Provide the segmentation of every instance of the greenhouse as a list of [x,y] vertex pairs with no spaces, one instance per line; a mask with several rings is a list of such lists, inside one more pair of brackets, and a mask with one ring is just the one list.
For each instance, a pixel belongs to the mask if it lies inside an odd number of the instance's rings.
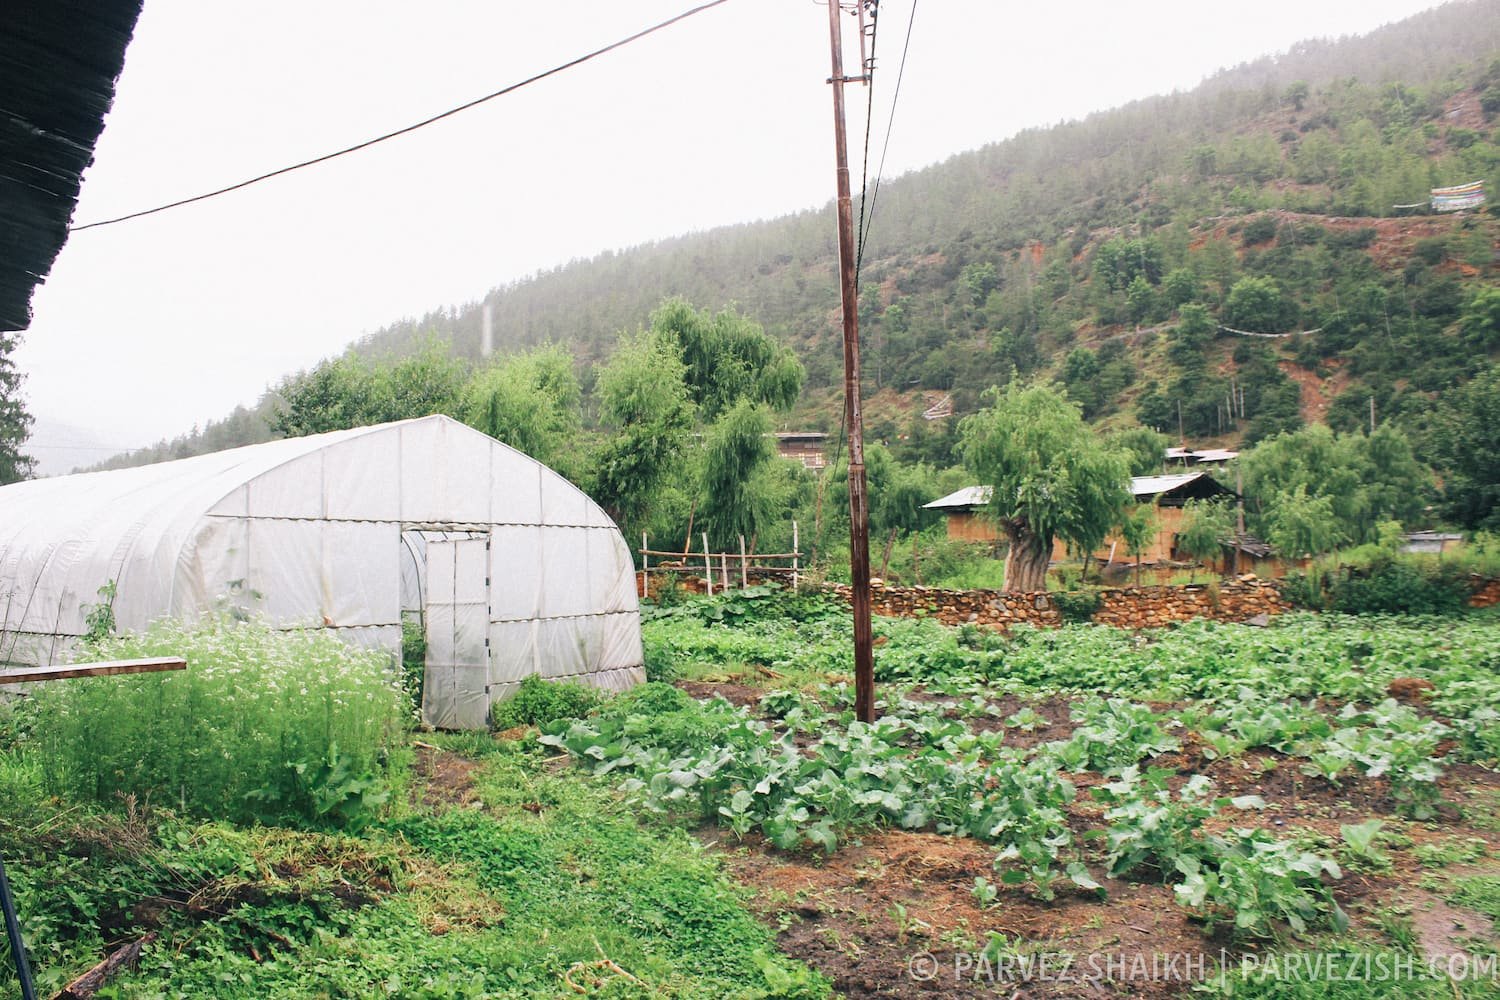
[[117,630],[137,628],[161,617],[193,619],[212,612],[258,615],[287,628],[330,628],[351,642],[401,653],[403,626],[419,626],[425,639],[424,717],[440,729],[484,726],[490,706],[533,673],[619,691],[645,679],[632,555],[613,521],[578,488],[530,457],[442,415],[419,419],[271,442],[156,465],[30,481],[0,488],[0,663],[42,665],[67,661],[91,625],[112,616]]

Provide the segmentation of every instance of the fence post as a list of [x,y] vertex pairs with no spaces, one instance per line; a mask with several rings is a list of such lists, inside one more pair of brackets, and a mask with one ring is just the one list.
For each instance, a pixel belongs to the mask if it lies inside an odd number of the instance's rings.
[[793,534],[792,573],[792,587],[795,591],[798,586],[798,567],[799,547],[798,525],[795,518],[792,523]]
[[643,530],[641,551],[642,557],[641,584],[642,598],[649,598],[649,584],[648,580],[649,562],[647,533]]
[[701,535],[703,543],[706,573],[707,591],[708,596],[713,596],[713,570],[706,532]]
[[742,589],[748,588],[748,560],[747,560],[745,539],[743,535],[739,536],[742,583]]

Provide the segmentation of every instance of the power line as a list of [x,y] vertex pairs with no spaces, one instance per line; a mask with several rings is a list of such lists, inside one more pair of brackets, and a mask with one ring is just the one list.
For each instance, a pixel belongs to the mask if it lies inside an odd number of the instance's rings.
[[[871,19],[869,56],[862,68],[866,78],[867,107],[865,132],[863,148],[860,210],[856,250],[855,281],[858,288],[863,256],[866,231],[866,194],[868,187],[868,166],[870,138],[872,129],[874,94],[874,74],[879,18],[878,0],[872,0],[870,7]],[[866,0],[855,0],[862,3]]]
[[228,186],[147,209],[112,218],[71,227],[69,232],[77,232],[130,220],[226,194],[275,177],[337,158],[412,132],[567,70],[636,41],[695,15],[728,2],[728,0],[709,1],[612,43],[491,93],[394,131],[377,136],[348,147],[271,171]]
[[[885,138],[883,144],[880,163],[878,167],[874,189],[871,193],[869,215],[872,221],[877,201],[880,184],[883,174],[885,161],[891,135],[908,53],[917,4],[917,0],[913,0],[910,14],[890,110]],[[864,239],[861,235],[861,259]]]

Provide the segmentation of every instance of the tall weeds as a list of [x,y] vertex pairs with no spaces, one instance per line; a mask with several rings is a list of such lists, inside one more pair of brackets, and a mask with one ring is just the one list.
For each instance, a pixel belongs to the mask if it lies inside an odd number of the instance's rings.
[[106,640],[93,648],[101,659],[180,655],[188,661],[187,671],[57,682],[39,686],[34,695],[36,713],[30,748],[40,760],[44,785],[49,794],[112,805],[123,793],[185,813],[240,822],[253,820],[348,824],[362,820],[381,803],[404,768],[403,734],[407,719],[401,682],[387,654],[354,649],[334,637],[313,631],[278,631],[264,624],[224,620],[189,626],[169,621],[155,624],[143,633]]

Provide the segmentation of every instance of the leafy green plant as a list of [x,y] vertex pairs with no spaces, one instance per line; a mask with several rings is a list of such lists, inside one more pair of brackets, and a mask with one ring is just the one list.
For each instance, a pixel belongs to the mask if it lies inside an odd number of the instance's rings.
[[1234,829],[1226,836],[1212,838],[1212,852],[1206,857],[1184,854],[1175,863],[1184,880],[1173,888],[1178,902],[1202,917],[1210,928],[1220,921],[1231,920],[1236,933],[1251,937],[1276,938],[1283,923],[1299,935],[1324,923],[1342,932],[1347,926],[1347,918],[1321,880],[1324,875],[1337,879],[1343,875],[1336,863],[1277,840],[1262,830]]
[[1377,847],[1377,841],[1384,825],[1383,821],[1376,817],[1357,824],[1340,824],[1340,830],[1344,843],[1345,859],[1352,863],[1356,863],[1370,870],[1388,870],[1391,865],[1389,855]]
[[97,603],[86,605],[84,643],[95,646],[115,633],[116,621],[113,606],[113,600],[117,592],[116,580],[109,580],[96,591],[101,600]]
[[491,728],[501,731],[525,725],[540,725],[562,719],[575,719],[584,717],[598,706],[601,700],[597,690],[572,681],[547,680],[534,674],[523,679],[516,691],[510,698],[494,704],[491,709]]
[[410,717],[401,683],[384,653],[358,650],[323,632],[282,631],[261,623],[238,623],[220,617],[192,627],[164,620],[142,633],[104,640],[96,651],[109,658],[179,655],[189,662],[185,672],[94,678],[40,686],[33,696],[37,721],[32,740],[48,792],[108,807],[123,793],[197,815],[240,820],[336,823],[362,813],[350,800],[373,807],[382,793],[377,788],[402,781],[407,755],[403,741]]
[[1101,605],[1102,599],[1097,590],[1061,590],[1052,593],[1050,597],[1064,621],[1078,623],[1090,621]]

